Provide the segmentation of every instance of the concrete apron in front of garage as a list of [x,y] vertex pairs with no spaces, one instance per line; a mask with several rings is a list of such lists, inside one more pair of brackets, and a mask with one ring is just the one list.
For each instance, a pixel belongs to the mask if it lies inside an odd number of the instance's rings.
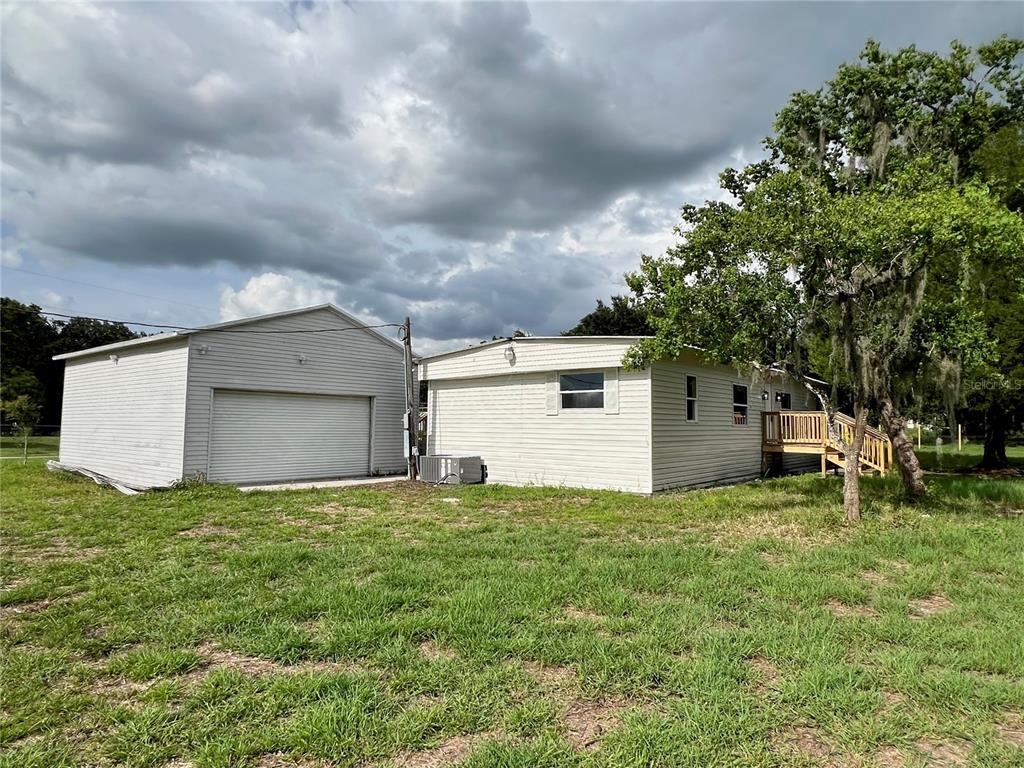
[[260,491],[302,490],[307,489],[330,488],[339,488],[395,482],[406,479],[406,474],[396,475],[306,481],[270,484],[248,485],[237,486],[242,492]]

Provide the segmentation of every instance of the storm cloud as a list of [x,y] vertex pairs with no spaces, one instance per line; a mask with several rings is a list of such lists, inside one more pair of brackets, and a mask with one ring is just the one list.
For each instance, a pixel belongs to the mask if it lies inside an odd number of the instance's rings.
[[[1001,33],[1023,34],[1021,4],[473,4],[167,3],[126,4],[8,4],[2,7],[3,252],[5,265],[92,283],[130,285],[161,278],[170,303],[216,306],[223,317],[327,297],[371,319],[393,321],[412,313],[419,337],[434,349],[523,328],[549,334],[569,327],[600,298],[621,289],[621,277],[644,252],[657,252],[670,243],[678,206],[716,194],[715,175],[724,165],[755,159],[775,112],[796,89],[816,87],[873,35],[885,45],[944,49],[954,37],[976,45]],[[5,273],[5,291],[43,302],[54,287],[12,271]],[[77,311],[99,313],[98,297],[78,288]],[[168,309],[184,325],[207,320]],[[125,299],[126,310],[154,311]]]

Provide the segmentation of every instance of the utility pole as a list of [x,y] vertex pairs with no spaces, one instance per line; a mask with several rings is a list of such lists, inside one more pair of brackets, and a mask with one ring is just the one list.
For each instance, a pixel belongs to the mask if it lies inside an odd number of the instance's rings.
[[418,406],[419,396],[413,371],[413,356],[411,342],[411,319],[407,315],[402,330],[402,338],[404,350],[406,402],[408,473],[408,479],[413,480],[417,477],[418,434]]

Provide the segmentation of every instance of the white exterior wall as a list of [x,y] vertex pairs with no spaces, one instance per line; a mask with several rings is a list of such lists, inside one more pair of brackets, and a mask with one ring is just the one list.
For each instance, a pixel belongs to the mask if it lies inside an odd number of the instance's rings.
[[[185,338],[66,360],[60,447],[60,463],[85,468],[132,485],[157,486],[169,484],[182,477],[188,345],[187,340]],[[111,354],[117,354],[117,362],[110,359]]]
[[[791,393],[793,410],[816,409],[813,399],[799,383],[782,376],[767,382],[742,375],[735,368],[705,364],[695,356],[688,356],[679,361],[655,363],[652,367],[652,395],[653,409],[652,432],[654,489],[658,490],[676,487],[696,487],[752,480],[760,476],[762,469],[762,411],[778,409],[774,399],[776,390]],[[748,390],[748,420],[746,425],[733,424],[733,384],[746,385]],[[686,422],[685,383],[687,375],[697,376],[698,417],[695,422]],[[819,468],[820,460],[816,454],[808,457],[789,455],[784,458],[786,471],[801,471]],[[762,391],[769,391],[769,401],[762,400]]]
[[[818,409],[813,397],[799,383],[780,375],[767,382],[747,378],[731,367],[707,365],[694,353],[677,362],[659,362],[643,372],[629,373],[619,368],[623,355],[636,339],[565,338],[555,339],[518,339],[511,343],[516,352],[513,364],[505,358],[506,342],[467,349],[422,361],[419,375],[429,381],[428,454],[480,455],[488,467],[489,481],[512,484],[560,485],[648,492],[677,487],[696,487],[757,479],[762,470],[762,411],[775,408],[775,391],[789,391],[793,410]],[[618,415],[581,409],[550,414],[550,380],[562,371],[601,370],[618,371]],[[733,424],[733,383],[745,385],[748,391],[748,424]],[[698,421],[686,422],[685,375],[696,375],[698,382]],[[819,465],[819,456],[786,455],[783,459],[785,471],[815,470]],[[769,401],[762,400],[762,391],[769,391]]]
[[[428,454],[480,455],[488,468],[488,481],[513,485],[546,485],[618,490],[648,493],[652,491],[650,430],[650,381],[648,372],[630,373],[613,368],[605,369],[606,377],[618,375],[618,413],[597,409],[568,409],[549,415],[550,374],[542,371],[482,377],[430,380],[428,396]],[[530,357],[525,345],[520,345],[520,360]],[[599,370],[601,365],[582,365],[582,369]],[[432,363],[424,368],[436,372]]]
[[[405,409],[403,352],[369,331],[348,330],[343,332],[278,334],[213,331],[195,333],[189,337],[189,366],[184,459],[185,476],[208,472],[212,395],[214,389],[221,389],[373,397],[372,422],[373,471],[387,473],[405,470],[402,420]],[[236,330],[255,331],[348,328],[353,324],[327,308],[246,324]],[[300,354],[307,357],[304,363],[297,362]],[[209,347],[204,355],[199,352],[202,346]]]
[[617,368],[621,365],[623,355],[636,340],[629,337],[599,340],[582,337],[563,337],[552,339],[525,337],[510,342],[516,353],[514,364],[510,364],[504,355],[509,342],[485,345],[426,359],[421,362],[419,376],[423,380],[457,379],[515,373],[531,373],[548,371]]

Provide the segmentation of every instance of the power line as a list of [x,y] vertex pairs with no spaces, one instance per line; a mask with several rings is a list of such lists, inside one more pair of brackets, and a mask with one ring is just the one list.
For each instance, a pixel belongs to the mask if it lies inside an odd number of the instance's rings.
[[27,274],[81,285],[107,291],[116,292],[137,297],[185,306],[206,311],[214,311],[213,308],[139,293],[123,289],[110,287],[89,282],[35,271],[13,266],[5,266],[4,270],[12,270]]
[[381,328],[404,328],[404,324],[387,323],[374,325],[362,325],[353,327],[291,330],[262,330],[198,327],[189,327],[177,325],[169,325],[157,324],[127,320],[118,320],[79,315],[72,315],[40,310],[38,314],[47,316],[68,319],[82,319],[108,323],[138,326],[142,327],[173,330],[197,331],[212,333],[236,333],[271,334],[329,333]]

